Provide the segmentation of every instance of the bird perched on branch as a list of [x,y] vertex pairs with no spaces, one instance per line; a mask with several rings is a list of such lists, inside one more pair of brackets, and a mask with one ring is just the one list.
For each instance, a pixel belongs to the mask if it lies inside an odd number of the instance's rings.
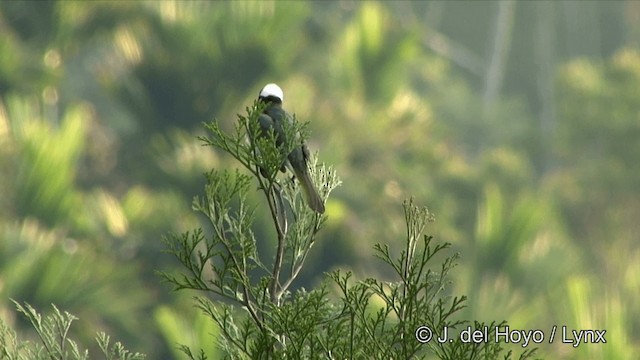
[[[266,106],[258,118],[261,131],[261,136],[267,136],[272,130],[275,135],[276,144],[279,148],[288,141],[295,141],[295,139],[286,139],[286,135],[283,129],[283,125],[285,121],[292,125],[294,119],[282,107],[284,95],[282,89],[277,85],[273,83],[269,83],[262,88],[259,95],[259,100],[265,103]],[[322,214],[325,210],[324,204],[315,187],[311,179],[308,167],[309,151],[298,133],[296,137],[300,142],[299,146],[296,145],[288,155],[286,160],[280,171],[285,171],[285,166],[290,169],[298,180],[305,194],[307,202],[310,208],[316,212]]]

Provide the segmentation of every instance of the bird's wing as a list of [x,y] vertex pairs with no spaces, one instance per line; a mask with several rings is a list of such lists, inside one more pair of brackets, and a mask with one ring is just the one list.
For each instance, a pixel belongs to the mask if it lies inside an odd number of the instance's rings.
[[[260,129],[261,130],[259,136],[264,138],[268,138],[275,135],[276,146],[280,147],[284,143],[285,139],[284,133],[278,119],[278,113],[269,112],[267,113],[261,113],[258,118]],[[285,165],[284,163],[280,168],[280,172],[286,172]],[[273,131],[274,135],[270,135]]]
[[269,136],[269,132],[274,130],[274,121],[272,117],[266,114],[262,113],[258,116],[258,120],[260,127],[260,134],[258,134],[262,137],[267,137]]
[[306,144],[307,143],[303,143],[302,145],[302,149],[303,157],[306,165],[308,162],[310,157],[310,153],[308,148]]

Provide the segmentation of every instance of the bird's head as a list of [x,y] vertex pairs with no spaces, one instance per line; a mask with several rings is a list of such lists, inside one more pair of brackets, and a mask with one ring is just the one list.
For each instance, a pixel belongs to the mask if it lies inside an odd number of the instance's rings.
[[259,94],[259,99],[264,102],[267,103],[271,102],[274,103],[282,104],[284,98],[282,89],[278,85],[274,83],[269,83],[263,87]]

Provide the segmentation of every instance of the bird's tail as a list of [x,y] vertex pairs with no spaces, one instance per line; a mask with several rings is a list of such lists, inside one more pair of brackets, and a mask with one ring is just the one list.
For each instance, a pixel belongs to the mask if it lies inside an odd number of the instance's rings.
[[307,202],[310,208],[321,215],[325,212],[325,208],[324,204],[313,183],[310,177],[308,170],[306,169],[300,171],[294,171],[297,178],[300,184],[304,191]]

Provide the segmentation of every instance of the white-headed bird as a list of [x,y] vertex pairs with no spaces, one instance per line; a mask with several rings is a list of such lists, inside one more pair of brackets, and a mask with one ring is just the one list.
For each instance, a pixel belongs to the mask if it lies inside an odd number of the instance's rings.
[[[273,83],[269,83],[263,87],[259,95],[259,100],[265,103],[266,106],[258,119],[262,136],[269,136],[270,131],[274,133],[276,142],[276,146],[281,147],[287,140],[291,141],[296,139],[286,139],[286,135],[282,125],[285,121],[292,125],[294,119],[282,107],[284,95],[282,89],[277,85]],[[292,151],[288,154],[287,159],[280,170],[284,172],[286,167],[290,169],[298,180],[304,192],[309,207],[316,212],[322,214],[325,210],[324,204],[315,187],[311,179],[308,167],[309,151],[306,145],[302,142],[299,133],[295,136],[300,140],[300,145],[294,147]]]

